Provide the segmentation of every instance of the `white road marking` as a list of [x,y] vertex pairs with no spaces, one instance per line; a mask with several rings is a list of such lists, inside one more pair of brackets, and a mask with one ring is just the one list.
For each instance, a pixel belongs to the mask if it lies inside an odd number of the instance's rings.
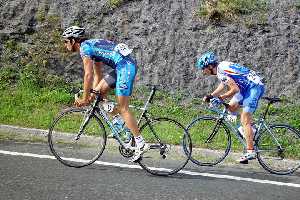
[[[236,176],[226,175],[207,173],[202,173],[183,170],[182,169],[179,173],[195,176],[212,177],[212,178],[225,179],[241,181],[253,182],[254,183],[269,184],[273,185],[300,188],[300,184],[282,182],[267,180],[256,179],[250,178],[245,178]],[[17,156],[21,156],[38,158],[49,159],[57,159],[53,156],[47,155],[43,155],[28,153],[13,152],[9,151],[0,150],[0,154],[10,155]],[[142,168],[138,165],[133,165],[117,163],[104,162],[100,161],[96,161],[94,164],[102,165],[107,166],[111,166],[123,168],[137,169],[141,169]],[[67,158],[67,160],[71,161],[82,162],[87,162],[86,160],[80,159],[71,158]],[[171,169],[161,168],[153,168],[163,171],[168,171]]]

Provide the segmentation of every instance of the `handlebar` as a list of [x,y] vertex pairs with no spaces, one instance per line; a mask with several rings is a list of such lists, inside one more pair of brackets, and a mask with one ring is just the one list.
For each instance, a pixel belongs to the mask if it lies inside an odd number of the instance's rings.
[[[154,97],[156,92],[160,86],[158,85],[153,85],[147,84],[145,85],[151,88],[150,94],[145,104],[146,105],[145,109],[149,103],[152,103]],[[95,94],[96,98],[96,102],[99,103],[97,102],[103,101],[103,98],[100,92],[101,91],[97,91],[93,89],[91,89],[90,92],[91,93]],[[81,90],[75,94],[75,100],[79,98],[80,94],[84,93],[83,92],[83,90]]]

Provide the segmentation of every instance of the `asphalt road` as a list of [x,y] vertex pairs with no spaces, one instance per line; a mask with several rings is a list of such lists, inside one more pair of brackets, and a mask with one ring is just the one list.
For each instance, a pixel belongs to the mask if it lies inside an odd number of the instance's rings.
[[[287,176],[282,176],[272,175],[262,169],[249,169],[241,167],[227,167],[221,165],[213,168],[200,168],[190,164],[185,169],[185,173],[176,175],[169,177],[157,177],[149,174],[141,169],[128,168],[126,164],[128,162],[116,154],[112,155],[106,152],[101,159],[106,163],[112,163],[113,166],[105,166],[100,163],[83,168],[78,169],[66,167],[53,158],[46,143],[29,143],[10,141],[0,141],[0,200],[38,200],[49,199],[53,200],[70,199],[74,200],[95,199],[119,199],[209,199],[213,200],[222,199],[273,199],[299,199],[300,193],[300,172]],[[126,163],[118,167],[118,162]]]

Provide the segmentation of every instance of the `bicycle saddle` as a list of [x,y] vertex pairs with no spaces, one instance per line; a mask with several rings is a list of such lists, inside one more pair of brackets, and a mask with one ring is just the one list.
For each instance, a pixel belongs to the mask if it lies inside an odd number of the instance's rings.
[[283,100],[278,97],[261,97],[264,99],[270,102],[271,103],[280,102]]

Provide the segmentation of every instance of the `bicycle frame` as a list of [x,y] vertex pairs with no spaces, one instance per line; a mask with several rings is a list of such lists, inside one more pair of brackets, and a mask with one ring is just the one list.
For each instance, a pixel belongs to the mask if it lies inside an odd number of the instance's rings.
[[[216,129],[218,129],[219,121],[224,122],[225,125],[230,129],[230,133],[234,133],[234,134],[238,140],[242,145],[245,152],[247,149],[247,145],[245,140],[238,129],[228,118],[229,114],[227,110],[228,104],[225,103],[223,104],[225,108],[221,110],[215,107],[209,107],[208,110],[209,110],[216,113],[219,117],[218,121],[216,125],[213,130],[212,134],[208,137],[207,142],[212,139],[217,132]],[[266,115],[267,115],[270,104],[271,103],[269,103],[264,113],[256,120],[257,122],[258,127],[253,139],[253,140],[256,141],[260,134],[263,129],[267,130],[268,134],[271,135],[272,139],[276,142],[277,146],[281,151],[282,147],[270,129],[268,125],[265,121]],[[256,142],[255,142],[254,143],[255,150],[256,152],[260,151],[256,148]]]
[[[91,92],[96,94],[96,99],[93,103],[91,107],[87,111],[87,112],[84,117],[85,118],[82,123],[78,134],[75,139],[78,140],[83,132],[84,129],[86,125],[89,121],[92,115],[94,114],[99,117],[102,118],[111,130],[113,132],[114,138],[118,141],[120,145],[125,146],[125,144],[121,139],[119,136],[118,131],[114,125],[112,124],[106,111],[100,106],[99,105],[102,100],[101,94],[97,92],[92,90]],[[157,89],[156,86],[152,86],[150,94],[144,105],[144,107],[138,107],[130,105],[129,107],[132,108],[139,109],[137,110],[142,110],[142,112],[139,117],[138,121],[138,125],[139,127],[143,118],[145,119],[146,123],[152,120],[148,117],[148,107],[151,102],[152,104],[153,98]],[[155,133],[151,126],[152,131],[160,143],[160,140]]]
[[228,118],[228,114],[229,116],[227,109],[226,110],[226,105],[224,105],[225,107],[223,110],[221,110],[215,107],[210,107],[207,109],[217,114],[218,116],[218,121],[216,125],[213,130],[212,134],[209,137],[209,139],[212,139],[217,132],[216,128],[220,122],[222,122],[227,126],[225,127],[229,128],[230,133],[234,133],[234,134],[240,143],[243,145],[244,149],[246,149],[246,143],[243,137],[240,133],[239,131],[234,125]]

